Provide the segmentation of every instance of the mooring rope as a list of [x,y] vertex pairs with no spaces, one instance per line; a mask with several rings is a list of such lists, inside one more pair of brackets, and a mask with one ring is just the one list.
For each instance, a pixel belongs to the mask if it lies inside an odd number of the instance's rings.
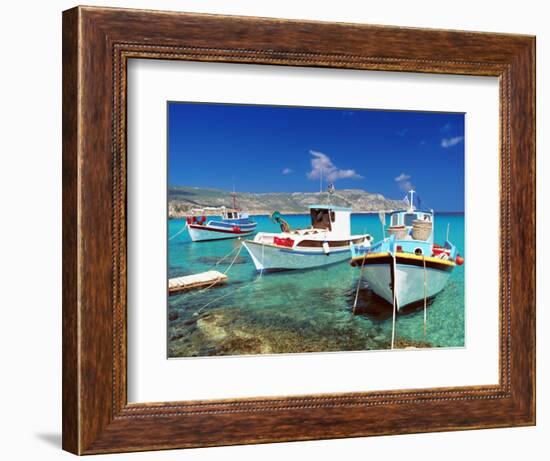
[[[237,259],[242,248],[243,244],[241,242],[240,245],[234,248],[215,264],[205,272],[213,269],[234,252],[238,250],[232,261],[223,273],[225,275],[226,275]],[[186,299],[191,298],[200,294],[212,287],[221,281],[221,277],[209,285],[201,289],[191,293],[186,293]]]
[[366,252],[365,252],[361,266],[359,279],[357,285],[356,289],[355,298],[353,306],[352,313],[353,314],[355,315],[359,292],[363,274],[366,257]]
[[187,229],[187,222],[182,229],[172,236],[168,238],[168,241],[170,241],[175,238],[175,237],[179,235]]
[[[235,247],[228,253],[219,260],[217,261],[213,267],[217,266],[220,264],[232,254],[235,250],[239,250],[239,253],[242,246],[242,243],[240,243],[240,245],[236,247]],[[239,240],[240,242],[240,238],[239,236]]]
[[424,339],[426,336],[427,314],[427,279],[426,264],[425,257],[423,254],[423,259],[424,279]]
[[260,272],[260,273],[255,279],[248,283],[230,291],[227,293],[210,301],[197,310],[197,311],[192,315],[197,316],[205,309],[212,304],[233,294],[239,291],[252,285],[258,281],[262,278],[262,272]]
[[[262,268],[259,272],[258,276],[252,281],[233,290],[232,290],[225,294],[210,301],[196,311],[193,315],[196,316],[200,314],[205,308],[218,301],[225,298],[234,293],[250,286],[260,280],[262,277],[264,269],[263,265],[264,259],[264,243],[262,243]],[[235,256],[232,262],[224,273],[225,274],[227,273],[235,261],[243,245],[241,244],[239,251]],[[211,286],[204,288],[201,292],[209,288]]]
[[[223,275],[226,275],[229,271],[237,259],[243,246],[242,242],[237,248],[238,250],[234,257],[229,265],[223,273]],[[198,294],[203,292],[207,290],[218,283],[222,280],[222,278],[218,278],[211,284],[201,289],[196,292]],[[222,260],[226,258],[227,256],[235,251],[235,249],[233,249],[229,254],[225,256]],[[217,265],[219,262],[215,264]]]
[[263,275],[264,267],[264,253],[265,243],[263,239],[262,240],[262,267],[260,271],[259,277],[261,277]]
[[396,257],[394,253],[390,253],[393,258],[392,268],[393,274],[392,292],[393,290],[393,311],[392,328],[391,349],[394,349],[395,338],[396,318],[396,302],[397,304],[396,293],[397,289],[396,288],[397,283],[396,279],[397,275],[396,270]]

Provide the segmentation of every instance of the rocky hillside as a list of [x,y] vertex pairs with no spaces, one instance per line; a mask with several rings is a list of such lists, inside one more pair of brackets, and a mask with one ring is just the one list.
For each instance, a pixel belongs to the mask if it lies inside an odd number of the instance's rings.
[[[351,207],[354,212],[373,212],[383,210],[405,209],[404,201],[387,199],[382,194],[372,193],[358,189],[350,189],[348,190],[338,190],[331,196],[327,193],[298,192],[292,193],[255,193],[237,192],[237,203],[238,207],[252,214],[270,214],[276,210],[287,214],[306,213],[309,205],[317,203],[331,203],[335,205]],[[171,187],[168,194],[170,218],[179,218],[185,215],[193,208],[198,208],[208,206],[217,207],[221,206],[232,207],[232,197],[229,191],[213,189],[186,187]]]

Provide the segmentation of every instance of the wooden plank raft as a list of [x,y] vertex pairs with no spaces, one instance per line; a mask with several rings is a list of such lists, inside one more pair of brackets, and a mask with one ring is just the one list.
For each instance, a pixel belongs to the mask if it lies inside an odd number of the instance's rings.
[[212,270],[201,273],[169,279],[168,284],[168,289],[169,295],[177,294],[177,293],[188,290],[207,286],[225,282],[228,278],[225,274]]

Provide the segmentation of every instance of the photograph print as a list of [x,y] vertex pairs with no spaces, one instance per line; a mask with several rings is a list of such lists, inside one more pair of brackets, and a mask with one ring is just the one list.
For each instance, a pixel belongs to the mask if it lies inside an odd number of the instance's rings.
[[174,358],[464,347],[465,343],[465,211],[464,180],[465,137],[463,113],[203,103],[167,102],[167,142],[168,170],[167,221],[168,358]]

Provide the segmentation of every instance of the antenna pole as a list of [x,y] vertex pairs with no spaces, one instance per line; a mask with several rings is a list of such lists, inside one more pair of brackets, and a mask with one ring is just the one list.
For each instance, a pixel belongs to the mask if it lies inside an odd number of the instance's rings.
[[410,195],[409,207],[408,211],[410,212],[413,212],[415,209],[413,199],[414,201],[414,195],[415,191],[411,188],[412,189],[408,192]]
[[233,209],[236,210],[237,210],[236,201],[236,195],[234,181],[233,184],[233,190],[231,196],[232,194],[233,204]]

